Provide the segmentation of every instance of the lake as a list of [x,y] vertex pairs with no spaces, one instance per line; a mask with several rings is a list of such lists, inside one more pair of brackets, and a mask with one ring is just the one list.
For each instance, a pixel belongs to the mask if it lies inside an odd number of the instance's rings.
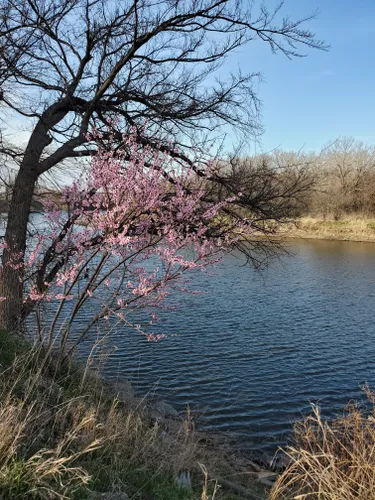
[[103,374],[110,379],[129,379],[138,393],[155,395],[173,404],[179,411],[184,412],[189,404],[200,426],[206,429],[228,432],[240,441],[242,447],[256,452],[260,456],[271,456],[289,438],[293,422],[311,409],[311,403],[320,405],[324,415],[331,416],[342,409],[349,400],[363,398],[360,388],[366,381],[375,387],[375,244],[333,241],[297,240],[287,244],[292,255],[282,257],[262,273],[243,265],[240,255],[230,255],[215,269],[213,277],[200,272],[194,278],[194,287],[205,292],[201,295],[178,294],[169,303],[180,306],[176,312],[162,311],[163,321],[157,327],[159,331],[176,335],[157,343],[148,342],[138,334],[125,329],[117,332],[112,341],[118,349],[104,364]]

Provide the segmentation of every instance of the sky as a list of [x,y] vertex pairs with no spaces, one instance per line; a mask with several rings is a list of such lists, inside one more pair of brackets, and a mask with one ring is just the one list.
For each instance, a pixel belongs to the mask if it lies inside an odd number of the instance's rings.
[[243,72],[262,72],[264,81],[259,86],[259,96],[263,103],[263,124],[265,131],[257,148],[266,151],[279,147],[286,150],[318,150],[331,141],[340,136],[351,136],[371,145],[375,145],[375,0],[285,0],[283,14],[290,14],[292,18],[302,17],[319,9],[318,17],[306,25],[310,29],[321,39],[331,46],[328,52],[307,49],[308,57],[289,60],[281,54],[275,55],[261,42],[253,42],[237,51],[225,67],[240,67]]
[[[252,153],[266,152],[274,149],[318,151],[338,137],[351,136],[370,145],[375,145],[375,0],[285,0],[282,15],[290,15],[292,19],[298,19],[319,10],[317,18],[308,22],[305,26],[332,47],[328,52],[306,49],[307,57],[290,60],[281,54],[273,54],[264,42],[254,41],[232,53],[220,71],[225,78],[231,70],[236,71],[239,67],[243,73],[262,72],[263,80],[256,89],[262,102],[262,123],[265,131],[258,142],[249,148]],[[21,132],[22,118],[9,122],[10,132],[15,134],[19,140],[26,140],[29,132]],[[279,0],[264,0],[267,6],[272,7]]]

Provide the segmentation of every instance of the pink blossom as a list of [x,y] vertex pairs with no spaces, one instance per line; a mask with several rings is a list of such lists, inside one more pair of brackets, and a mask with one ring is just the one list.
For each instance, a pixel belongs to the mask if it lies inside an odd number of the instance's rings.
[[[221,202],[208,202],[205,198],[205,181],[214,171],[214,161],[209,164],[204,178],[197,178],[191,165],[178,164],[164,152],[141,146],[137,140],[137,132],[135,128],[130,135],[123,137],[124,147],[104,149],[101,145],[102,132],[93,130],[88,136],[90,141],[97,141],[98,152],[82,177],[63,189],[62,198],[67,208],[65,213],[53,203],[45,203],[45,219],[49,229],[45,233],[37,235],[29,246],[24,267],[24,254],[12,254],[8,266],[24,271],[28,300],[37,303],[43,300],[72,300],[84,305],[89,296],[94,316],[101,311],[100,320],[115,316],[121,319],[132,312],[141,309],[148,312],[152,320],[158,319],[154,309],[163,307],[163,303],[171,292],[173,283],[179,283],[182,292],[197,293],[183,286],[183,274],[192,271],[204,271],[218,262],[243,231],[251,227],[251,221],[234,224],[234,230],[215,236],[215,219],[222,209],[236,199],[232,196]],[[148,334],[147,339],[157,341],[164,338],[164,334]],[[192,161],[198,161],[203,153],[197,149],[192,155]],[[140,325],[135,325],[137,331],[142,331]],[[108,144],[113,144],[113,138],[109,137]],[[46,263],[45,256],[52,256]],[[110,129],[114,122],[109,122]],[[0,248],[5,249],[3,242]]]

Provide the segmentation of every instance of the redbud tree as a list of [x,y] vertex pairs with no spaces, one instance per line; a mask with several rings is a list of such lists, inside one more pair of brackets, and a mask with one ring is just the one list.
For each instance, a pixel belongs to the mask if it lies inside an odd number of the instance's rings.
[[[97,325],[122,323],[132,325],[152,340],[157,340],[164,335],[154,335],[151,323],[156,320],[156,312],[174,288],[186,291],[185,276],[188,272],[203,271],[219,261],[244,234],[249,234],[253,228],[251,219],[231,217],[226,209],[238,198],[233,195],[219,198],[208,193],[206,182],[215,175],[215,161],[208,162],[204,171],[197,175],[194,160],[176,163],[172,157],[160,150],[139,144],[135,129],[129,136],[123,136],[120,147],[109,132],[104,140],[101,132],[93,132],[87,139],[96,143],[97,151],[84,175],[78,180],[63,189],[60,206],[46,201],[41,229],[33,236],[27,255],[14,255],[8,265],[16,268],[22,266],[25,283],[23,317],[37,313],[40,340],[46,340],[50,344],[58,342],[61,348],[72,350]],[[135,324],[133,319],[140,310],[147,319],[148,328]],[[84,326],[77,319],[84,308],[86,312]]]

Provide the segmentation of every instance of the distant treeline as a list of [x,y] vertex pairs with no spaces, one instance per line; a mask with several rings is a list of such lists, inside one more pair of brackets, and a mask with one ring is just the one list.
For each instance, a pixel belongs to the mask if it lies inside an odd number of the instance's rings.
[[[319,152],[312,152],[275,150],[268,153],[252,156],[235,156],[229,160],[217,162],[217,173],[221,178],[226,177],[227,182],[207,185],[211,197],[225,198],[240,187],[246,197],[247,213],[253,206],[254,212],[260,219],[259,224],[267,224],[267,220],[279,220],[309,216],[325,219],[340,220],[343,216],[371,217],[375,216],[375,147],[349,137],[334,140]],[[54,182],[54,187],[49,181],[39,182],[34,195],[33,210],[42,210],[42,203],[47,200],[63,207],[58,182]],[[7,212],[13,185],[12,171],[8,172],[6,177],[0,167],[0,212]]]
[[289,152],[278,150],[265,154],[251,157],[232,159],[228,169],[228,163],[220,168],[227,171],[233,182],[246,184],[250,179],[254,186],[254,193],[264,190],[266,186],[273,191],[274,200],[280,197],[280,204],[288,208],[291,217],[308,216],[338,220],[344,216],[351,215],[370,217],[375,215],[375,147],[348,137],[335,140],[320,152],[307,153],[303,152]]

